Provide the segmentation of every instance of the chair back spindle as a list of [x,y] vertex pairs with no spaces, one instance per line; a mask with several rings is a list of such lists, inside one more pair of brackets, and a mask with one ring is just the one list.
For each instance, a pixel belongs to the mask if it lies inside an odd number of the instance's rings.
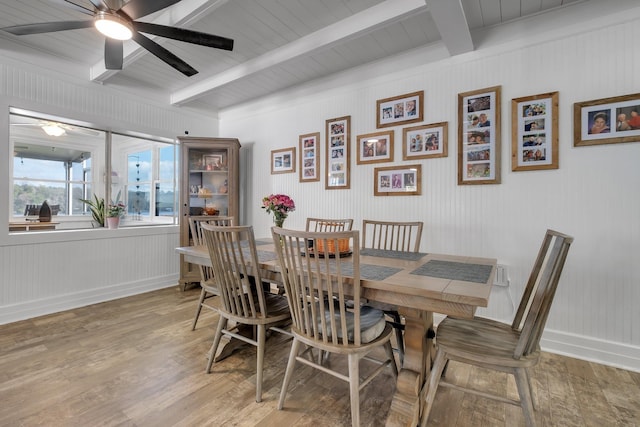
[[366,248],[397,251],[414,252],[418,252],[420,245],[423,226],[423,222],[419,221],[413,222],[399,222],[385,221],[363,220],[362,233],[363,231],[362,248]]
[[[327,233],[286,230],[287,235],[281,235],[279,230],[274,227],[272,231],[274,238],[284,242],[277,250],[280,263],[284,266],[283,281],[292,316],[293,328],[299,334],[311,340],[345,346],[361,344],[360,327],[360,306],[356,304],[352,309],[348,309],[346,302],[352,298],[359,301],[360,291],[359,250],[359,231],[348,231]],[[311,241],[315,247],[328,247],[333,244],[337,247],[339,239],[349,239],[353,249],[353,256],[348,258],[324,256],[308,256],[312,253],[305,250]]]
[[353,219],[328,219],[314,218],[308,217],[306,223],[306,231],[317,232],[325,232],[348,231],[352,230],[353,223]]
[[250,278],[256,278],[254,283],[261,284],[262,282],[258,267],[258,260],[252,226],[217,226],[202,224],[202,233],[211,258],[214,277],[225,311],[239,319],[254,319],[266,317],[267,313],[264,293],[261,287],[251,283]]
[[515,349],[514,358],[517,359],[524,355],[528,355],[537,349],[544,329],[559,280],[573,238],[564,234],[551,230],[547,230],[520,303],[512,324],[512,329],[520,331],[519,341]]

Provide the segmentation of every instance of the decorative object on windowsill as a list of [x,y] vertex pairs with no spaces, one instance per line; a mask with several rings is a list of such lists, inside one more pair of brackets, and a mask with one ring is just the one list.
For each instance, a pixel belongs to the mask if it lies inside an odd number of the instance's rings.
[[266,210],[267,213],[273,213],[274,224],[278,227],[282,227],[285,219],[286,219],[289,213],[295,211],[295,203],[289,196],[281,194],[271,194],[271,195],[264,197],[262,201],[263,205],[262,208]]
[[88,205],[91,212],[94,224],[100,227],[104,227],[105,221],[105,203],[104,198],[99,198],[94,193],[94,199],[78,199]]
[[120,217],[125,213],[126,208],[124,204],[120,202],[109,205],[107,211],[107,224],[109,229],[117,229],[119,226]]
[[51,209],[49,205],[46,200],[42,203],[42,205],[39,212],[39,222],[50,222],[51,220],[51,213],[52,215]]

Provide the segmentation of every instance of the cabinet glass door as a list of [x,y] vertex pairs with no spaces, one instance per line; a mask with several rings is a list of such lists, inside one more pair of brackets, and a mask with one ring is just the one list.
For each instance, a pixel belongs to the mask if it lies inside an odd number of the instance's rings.
[[190,215],[218,215],[225,216],[229,214],[229,179],[228,156],[227,150],[204,149],[190,149],[189,154],[189,197]]

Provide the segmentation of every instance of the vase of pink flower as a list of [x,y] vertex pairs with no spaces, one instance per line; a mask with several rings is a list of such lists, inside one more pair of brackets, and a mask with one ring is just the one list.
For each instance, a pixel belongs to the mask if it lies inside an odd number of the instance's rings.
[[271,194],[271,195],[264,197],[262,201],[263,206],[262,207],[268,213],[273,213],[274,224],[279,227],[283,226],[284,221],[287,217],[289,213],[295,210],[295,203],[289,196],[281,194]]

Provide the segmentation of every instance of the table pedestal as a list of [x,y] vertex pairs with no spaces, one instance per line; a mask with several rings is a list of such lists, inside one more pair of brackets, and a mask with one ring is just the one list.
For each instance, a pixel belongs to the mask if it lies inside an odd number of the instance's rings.
[[421,391],[429,372],[431,364],[431,349],[434,341],[428,337],[428,331],[433,328],[433,313],[414,309],[399,307],[399,312],[405,319],[405,330],[404,334],[405,344],[405,350],[404,363],[399,372],[396,392],[392,401],[389,415],[386,422],[386,426],[414,426],[418,425],[424,402],[422,402]]

